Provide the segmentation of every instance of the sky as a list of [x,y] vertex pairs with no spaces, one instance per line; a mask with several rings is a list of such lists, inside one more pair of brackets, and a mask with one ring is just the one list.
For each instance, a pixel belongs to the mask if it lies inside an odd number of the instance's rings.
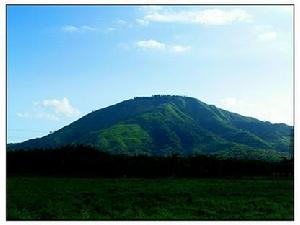
[[9,5],[7,14],[7,143],[13,143],[43,136],[63,127],[92,111],[138,96],[149,96],[157,94],[183,95],[197,98],[202,101],[233,112],[275,123],[293,124],[293,6],[130,6],[17,6]]

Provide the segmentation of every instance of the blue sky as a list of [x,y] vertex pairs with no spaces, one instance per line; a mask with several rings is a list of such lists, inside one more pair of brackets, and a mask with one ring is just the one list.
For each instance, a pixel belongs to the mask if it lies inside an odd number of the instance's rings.
[[150,96],[154,94],[164,94],[185,95],[195,97],[204,102],[244,115],[255,117],[264,121],[293,123],[293,85],[292,6],[197,6],[84,6],[8,6],[7,30],[8,34],[8,142],[18,142],[45,135],[62,127],[92,111],[137,96]]

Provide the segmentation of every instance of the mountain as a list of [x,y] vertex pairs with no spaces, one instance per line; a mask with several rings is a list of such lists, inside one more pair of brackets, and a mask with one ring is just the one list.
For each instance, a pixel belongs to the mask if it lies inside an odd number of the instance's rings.
[[250,158],[276,160],[283,156],[288,156],[293,147],[293,127],[283,124],[275,124],[260,121],[254,118],[242,116],[204,103],[194,98],[180,96],[156,95],[151,97],[138,97],[92,112],[59,130],[41,138],[32,139],[21,143],[7,145],[9,150],[20,149],[45,148],[52,148],[69,144],[82,144],[91,145],[95,147],[114,154],[125,154],[134,155],[138,154],[157,155],[165,155],[178,154],[182,155],[201,154],[215,155],[219,157]]

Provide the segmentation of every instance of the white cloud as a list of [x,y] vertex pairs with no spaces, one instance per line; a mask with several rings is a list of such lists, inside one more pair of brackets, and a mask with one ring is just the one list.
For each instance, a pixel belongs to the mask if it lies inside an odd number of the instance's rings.
[[263,42],[272,41],[276,39],[277,37],[277,33],[273,31],[268,32],[262,33],[258,35],[258,41]]
[[108,30],[108,31],[112,31],[117,30],[113,27],[109,27]]
[[51,121],[58,121],[63,117],[75,118],[79,116],[80,116],[80,111],[73,106],[71,104],[68,98],[64,97],[64,98],[60,100],[58,99],[48,99],[38,102],[39,101],[33,102],[33,107],[31,111],[29,112],[21,113],[23,112],[16,113],[17,117],[24,118],[36,118]]
[[135,45],[138,48],[145,49],[149,49],[156,50],[165,51],[173,53],[183,53],[191,49],[191,47],[190,46],[180,45],[170,45],[151,39],[149,40],[145,40],[136,42]]
[[146,49],[150,49],[165,50],[166,49],[166,45],[163,43],[159,42],[155,40],[149,39],[151,40],[142,41],[138,41],[136,44],[137,47],[140,48]]
[[116,22],[117,24],[122,25],[126,25],[127,23],[125,20],[121,19],[117,19]]
[[175,46],[171,46],[170,49],[171,52],[178,53],[182,53],[187,51],[190,50],[191,47],[190,46],[176,45]]
[[181,11],[163,10],[154,10],[146,11],[144,16],[141,20],[150,22],[173,23],[189,23],[193,24],[212,25],[224,25],[229,24],[235,22],[250,22],[253,17],[244,10],[238,9],[227,10],[215,9],[207,9],[205,10],[192,11],[190,10]]
[[139,7],[139,11],[146,12],[153,12],[158,11],[163,9],[163,7],[159,5],[146,5],[148,6],[143,6]]
[[65,97],[61,100],[56,99],[44,100],[41,103],[42,106],[47,107],[53,110],[56,114],[60,114],[69,117],[75,117],[80,115],[80,111],[71,105],[69,99]]
[[66,25],[62,27],[62,31],[70,33],[78,32],[80,30],[75,26],[70,25]]
[[94,31],[98,30],[97,28],[87,25],[78,26],[70,25],[66,25],[61,28],[63,32],[70,33],[86,32],[90,31]]
[[213,9],[211,10],[206,10],[199,13],[196,20],[203,24],[212,25],[222,25],[227,24],[238,21],[243,22],[247,22],[251,21],[251,17],[246,11],[238,9],[236,9],[229,11],[225,11],[217,9]]
[[25,112],[27,113],[17,113],[17,116],[21,118],[25,118],[29,117],[29,113]]
[[113,21],[114,25],[115,26],[119,28],[132,28],[134,27],[133,24],[125,20],[121,19],[117,19]]
[[97,28],[86,25],[85,25],[81,26],[82,31],[83,30],[90,31],[96,31],[97,29]]

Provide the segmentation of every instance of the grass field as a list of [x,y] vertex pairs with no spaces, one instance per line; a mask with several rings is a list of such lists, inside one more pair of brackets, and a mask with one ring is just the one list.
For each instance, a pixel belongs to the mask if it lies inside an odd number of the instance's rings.
[[179,179],[175,178],[159,179],[136,179],[132,178],[116,179],[90,178],[58,178],[36,177],[7,177],[7,220],[14,220],[292,220],[294,215],[293,206],[293,181],[289,179],[256,179],[252,178],[244,179]]

